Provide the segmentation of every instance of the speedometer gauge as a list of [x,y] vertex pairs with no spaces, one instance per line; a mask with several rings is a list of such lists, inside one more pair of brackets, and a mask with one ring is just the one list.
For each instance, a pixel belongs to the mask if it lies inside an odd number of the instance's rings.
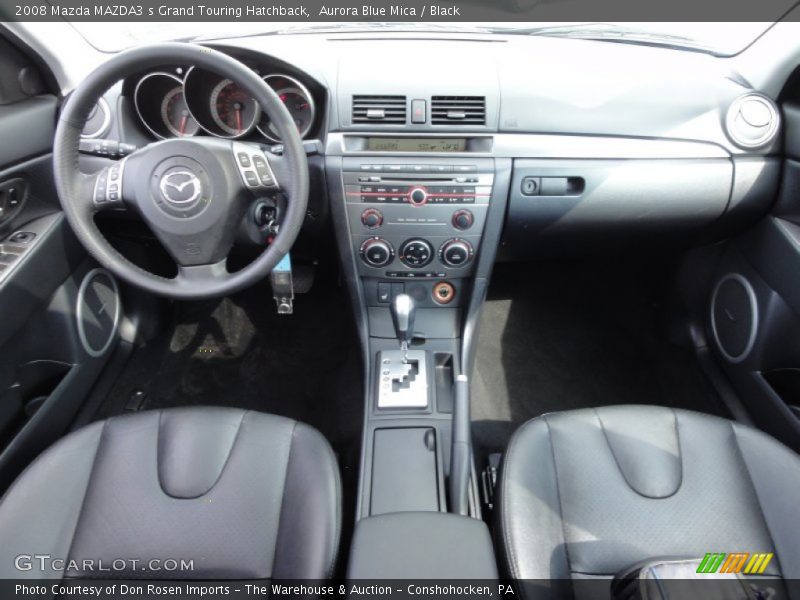
[[[296,126],[301,137],[305,136],[310,130],[315,118],[315,109],[312,96],[306,88],[298,81],[286,75],[270,75],[263,78],[272,88],[284,104]],[[267,116],[263,114],[258,126],[259,131],[269,139],[275,141],[280,141],[280,135],[275,126]]]
[[196,135],[199,129],[199,125],[191,115],[187,106],[184,96],[182,86],[176,86],[168,92],[164,97],[161,104],[161,114],[163,122],[172,135],[179,137],[186,137]]
[[210,98],[210,113],[216,125],[226,134],[231,137],[240,137],[248,133],[255,125],[260,115],[260,109],[255,100],[236,84],[229,79],[224,79],[213,88]]

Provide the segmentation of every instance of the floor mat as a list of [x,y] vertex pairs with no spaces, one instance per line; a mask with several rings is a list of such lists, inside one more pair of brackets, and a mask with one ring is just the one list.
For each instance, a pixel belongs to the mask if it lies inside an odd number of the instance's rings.
[[145,392],[142,409],[198,405],[234,406],[287,416],[315,426],[333,443],[349,440],[360,433],[363,408],[359,349],[349,307],[342,291],[332,286],[317,288],[296,298],[294,315],[277,315],[269,286],[260,285],[233,296],[219,300],[179,303],[172,330],[137,350],[101,408],[100,417],[121,413],[136,390]]
[[693,409],[714,414],[725,414],[725,409],[703,375],[691,349],[671,344],[662,324],[668,277],[651,262],[616,263],[610,266],[606,262],[552,262],[528,265],[498,265],[482,316],[475,369],[472,381],[472,420],[478,464],[482,467],[489,452],[503,452],[514,429],[529,419],[548,412],[613,404],[653,404]]

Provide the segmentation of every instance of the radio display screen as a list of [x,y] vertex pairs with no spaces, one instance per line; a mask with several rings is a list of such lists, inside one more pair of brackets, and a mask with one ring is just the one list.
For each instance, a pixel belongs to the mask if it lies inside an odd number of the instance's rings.
[[405,137],[399,138],[377,137],[367,138],[367,150],[381,152],[462,152],[466,150],[467,144],[466,138],[415,138]]

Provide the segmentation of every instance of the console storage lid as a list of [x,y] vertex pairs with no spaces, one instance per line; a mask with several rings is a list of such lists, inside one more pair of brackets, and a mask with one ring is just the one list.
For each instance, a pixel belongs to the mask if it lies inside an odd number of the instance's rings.
[[358,522],[351,547],[348,575],[350,579],[496,579],[498,576],[491,538],[485,522],[473,518],[438,512],[401,512],[364,518]]

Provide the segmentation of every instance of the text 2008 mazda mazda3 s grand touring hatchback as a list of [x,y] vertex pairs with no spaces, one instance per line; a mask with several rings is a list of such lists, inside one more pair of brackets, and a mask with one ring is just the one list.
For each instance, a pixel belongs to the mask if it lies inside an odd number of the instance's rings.
[[521,598],[800,598],[800,39],[800,26],[789,17],[779,23],[352,23],[7,21],[0,32],[0,567],[2,598],[390,597]]

